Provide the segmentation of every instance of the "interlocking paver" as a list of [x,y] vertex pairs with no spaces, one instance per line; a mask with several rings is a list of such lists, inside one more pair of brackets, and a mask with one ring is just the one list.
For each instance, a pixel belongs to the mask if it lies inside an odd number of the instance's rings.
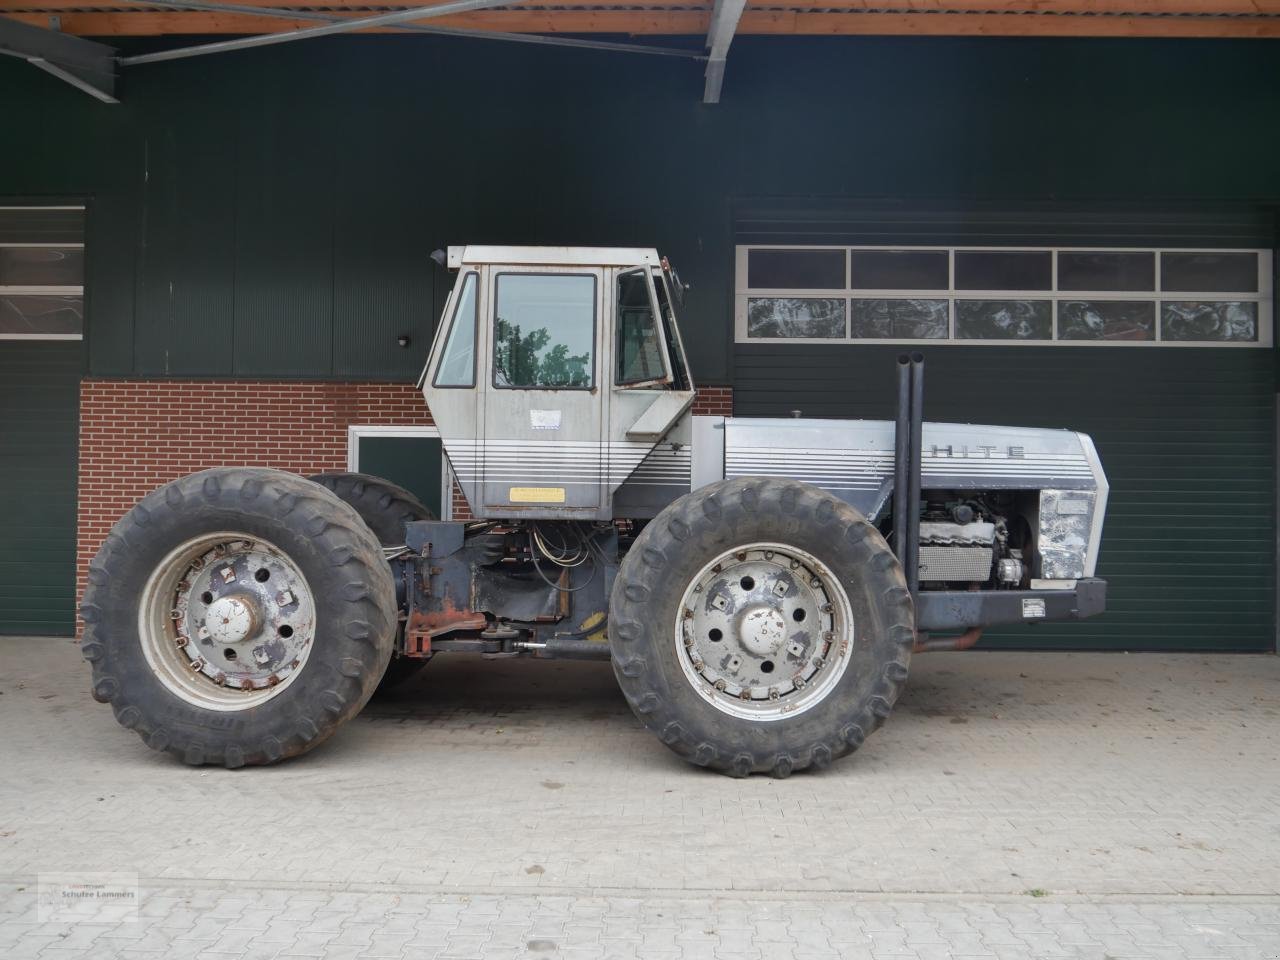
[[[1280,958],[1280,661],[1275,658],[974,654],[920,657],[893,721],[854,758],[818,775],[734,781],[688,769],[636,726],[604,664],[435,662],[415,690],[376,702],[319,752],[271,771],[192,770],[150,753],[86,698],[83,668],[69,643],[0,638],[0,923],[0,957],[241,960],[320,956],[366,960],[615,958],[619,960],[935,958],[1173,960]],[[143,896],[138,922],[107,925],[37,923],[35,874],[62,870],[126,870],[139,874]],[[288,833],[245,842],[219,834],[215,815],[190,829],[191,812],[287,810]]]

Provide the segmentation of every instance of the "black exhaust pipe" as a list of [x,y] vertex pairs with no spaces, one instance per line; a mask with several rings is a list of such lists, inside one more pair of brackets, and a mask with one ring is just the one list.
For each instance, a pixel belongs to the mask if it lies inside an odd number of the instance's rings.
[[894,521],[893,532],[893,551],[905,569],[908,559],[906,547],[907,528],[904,506],[908,501],[908,477],[910,453],[911,357],[903,353],[897,359],[897,408],[896,415],[893,502]]
[[906,515],[906,574],[908,587],[913,596],[919,591],[919,536],[920,518],[924,360],[922,353],[913,353],[911,359],[910,446],[908,465]]

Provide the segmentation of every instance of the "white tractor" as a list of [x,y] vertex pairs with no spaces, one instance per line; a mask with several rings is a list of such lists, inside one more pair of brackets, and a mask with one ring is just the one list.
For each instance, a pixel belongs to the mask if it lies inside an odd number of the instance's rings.
[[465,651],[496,657],[611,658],[621,689],[642,724],[690,762],[739,776],[821,767],[857,748],[889,715],[906,679],[913,650],[970,646],[987,625],[1084,618],[1103,612],[1106,590],[1095,572],[1108,487],[1092,441],[1070,430],[922,423],[923,359],[900,357],[897,422],[700,416],[675,316],[684,287],[653,249],[466,246],[438,255],[457,276],[420,383],[474,521],[438,521],[406,491],[373,477],[337,473],[308,479],[269,469],[225,467],[185,476],[148,494],[117,523],[92,563],[83,604],[83,654],[93,667],[93,693],[151,746],[194,764],[261,765],[309,751],[360,710],[378,686],[399,681],[440,652]]

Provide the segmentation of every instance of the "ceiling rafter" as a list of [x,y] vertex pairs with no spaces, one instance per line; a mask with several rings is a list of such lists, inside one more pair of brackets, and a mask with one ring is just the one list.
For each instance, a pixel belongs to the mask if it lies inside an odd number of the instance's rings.
[[719,103],[728,51],[746,6],[746,0],[716,0],[706,41],[709,54],[706,69],[703,102],[709,104]]
[[106,103],[115,103],[116,50],[109,46],[0,16],[0,53],[18,58]]

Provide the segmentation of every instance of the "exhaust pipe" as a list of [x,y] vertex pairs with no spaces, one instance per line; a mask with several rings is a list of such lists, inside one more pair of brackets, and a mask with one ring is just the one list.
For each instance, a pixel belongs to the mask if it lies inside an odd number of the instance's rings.
[[911,355],[911,392],[910,455],[908,475],[907,532],[908,562],[907,577],[909,589],[913,596],[919,591],[919,539],[921,484],[922,433],[924,358],[920,352]]
[[895,430],[895,444],[893,501],[894,506],[893,551],[905,569],[908,561],[907,548],[907,532],[903,507],[908,501],[908,476],[910,452],[911,357],[903,353],[897,359],[897,404]]

